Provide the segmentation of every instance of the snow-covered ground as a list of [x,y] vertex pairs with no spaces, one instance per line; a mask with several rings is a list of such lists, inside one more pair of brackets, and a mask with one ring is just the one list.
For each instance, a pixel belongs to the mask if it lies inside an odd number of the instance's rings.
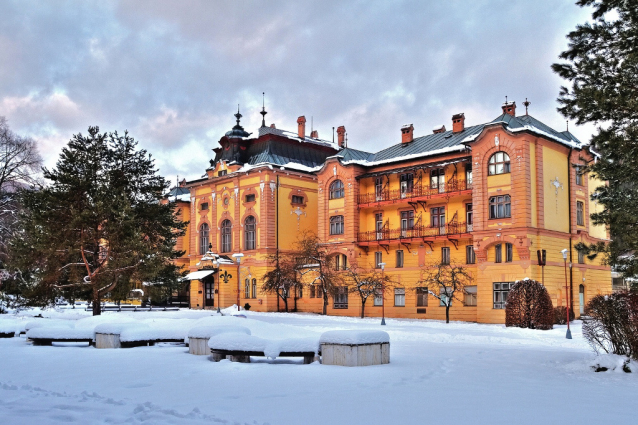
[[[386,330],[391,338],[391,364],[354,368],[315,364],[303,365],[301,359],[253,359],[253,363],[210,362],[207,356],[189,355],[186,347],[166,345],[125,349],[100,350],[90,347],[31,346],[24,337],[0,339],[0,424],[112,424],[145,422],[151,424],[439,424],[636,424],[635,398],[638,393],[638,369],[629,374],[618,371],[595,373],[589,368],[595,356],[582,337],[579,322],[572,326],[574,340],[566,340],[564,325],[549,331],[535,331],[467,323],[445,323],[433,321],[387,320],[387,326],[381,327],[377,319],[357,319],[298,314],[249,313],[245,323],[254,336],[265,338],[316,337],[327,330]],[[203,311],[104,313],[137,320],[200,319],[211,314]],[[75,320],[89,315],[83,311],[66,310],[59,312],[44,312],[44,316]],[[2,315],[0,322],[15,320],[15,316]]]

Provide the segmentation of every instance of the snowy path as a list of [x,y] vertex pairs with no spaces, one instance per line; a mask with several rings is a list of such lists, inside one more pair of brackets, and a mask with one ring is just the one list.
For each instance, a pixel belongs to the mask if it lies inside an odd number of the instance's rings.
[[[390,424],[401,423],[472,424],[604,423],[635,424],[632,404],[638,391],[638,373],[592,373],[587,366],[594,355],[582,339],[579,325],[573,327],[574,341],[564,340],[564,327],[545,332],[514,329],[491,325],[389,320],[385,330],[391,334],[391,365],[357,368],[299,364],[301,360],[256,361],[250,364],[211,362],[204,356],[187,355],[187,348],[163,346],[115,350],[100,350],[82,347],[32,347],[22,338],[0,340],[0,417],[3,424],[54,424],[71,423],[94,424],[142,423],[159,424]],[[283,336],[302,336],[334,329],[380,329],[377,319],[361,319],[284,314],[250,314],[251,318],[264,322],[264,333],[280,328]],[[193,312],[177,312],[174,317],[196,317]]]

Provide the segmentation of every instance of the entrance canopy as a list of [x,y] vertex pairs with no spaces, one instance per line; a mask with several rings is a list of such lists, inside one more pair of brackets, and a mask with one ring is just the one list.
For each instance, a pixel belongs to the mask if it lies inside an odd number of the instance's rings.
[[182,279],[184,280],[200,280],[216,272],[216,270],[201,270],[199,271],[191,272]]

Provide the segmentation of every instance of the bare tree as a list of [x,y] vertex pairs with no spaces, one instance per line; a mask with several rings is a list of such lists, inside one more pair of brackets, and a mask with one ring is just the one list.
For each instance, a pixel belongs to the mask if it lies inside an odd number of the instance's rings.
[[[291,294],[299,287],[300,283],[297,278],[297,267],[296,256],[293,254],[281,254],[278,250],[276,253],[269,256],[268,260],[274,267],[263,276],[263,281],[262,290],[266,293],[271,294],[275,294],[283,301],[286,313],[288,310],[288,300]],[[278,303],[278,311],[279,309],[279,301]]]
[[308,231],[304,231],[300,236],[296,244],[296,250],[298,255],[297,268],[301,281],[310,284],[316,284],[321,292],[323,300],[323,305],[322,314],[326,315],[330,296],[334,295],[337,287],[343,283],[342,275],[334,270],[334,259],[321,244],[317,235]]
[[354,265],[346,270],[344,273],[348,282],[353,284],[349,288],[349,292],[357,294],[361,300],[361,318],[365,318],[365,307],[367,300],[383,293],[389,287],[393,285],[390,276],[379,272],[375,269],[365,269]]
[[[0,269],[7,259],[8,245],[16,229],[17,218],[20,207],[17,197],[22,188],[39,185],[39,179],[42,163],[42,159],[38,152],[36,144],[31,138],[19,136],[11,131],[5,118],[0,115]],[[5,276],[12,279],[13,274]],[[0,288],[3,279],[0,278]]]
[[[467,293],[465,288],[470,285],[473,279],[468,269],[459,264],[449,263],[451,264],[440,263],[437,263],[427,266],[423,270],[423,277],[419,284],[427,286],[429,294],[439,300],[446,307],[446,323],[449,323],[449,311],[454,299],[462,303],[464,302],[462,296]],[[431,289],[436,287],[436,290]]]

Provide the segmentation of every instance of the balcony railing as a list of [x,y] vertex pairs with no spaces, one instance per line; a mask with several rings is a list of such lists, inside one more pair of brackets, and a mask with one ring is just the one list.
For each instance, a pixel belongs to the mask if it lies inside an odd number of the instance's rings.
[[453,179],[445,183],[432,187],[428,185],[415,185],[410,190],[406,188],[402,189],[388,190],[388,189],[373,193],[358,194],[358,204],[364,204],[387,201],[392,201],[417,198],[426,198],[442,194],[464,191],[472,189],[472,183],[464,180]]
[[415,226],[410,229],[386,229],[378,231],[374,231],[360,232],[358,238],[358,242],[369,242],[406,239],[434,237],[439,236],[456,235],[470,232],[472,225],[468,225],[464,223],[453,223],[435,227],[423,226]]

